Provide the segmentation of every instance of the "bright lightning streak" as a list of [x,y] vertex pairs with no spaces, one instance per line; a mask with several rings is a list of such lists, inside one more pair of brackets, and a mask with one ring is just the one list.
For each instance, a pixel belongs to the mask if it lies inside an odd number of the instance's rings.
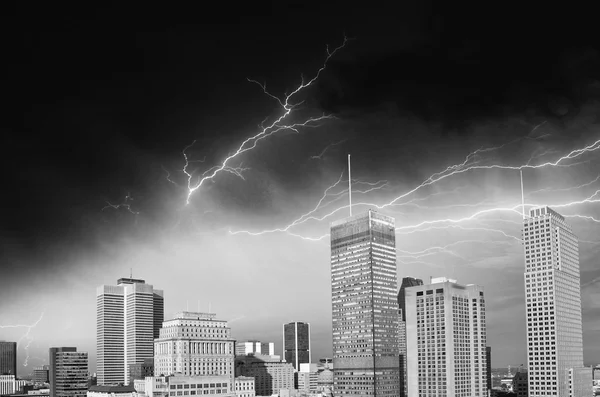
[[206,181],[212,180],[218,174],[223,171],[233,172],[228,163],[235,158],[248,151],[254,149],[259,141],[280,131],[289,130],[296,132],[302,127],[313,127],[322,121],[334,118],[330,115],[323,115],[319,117],[309,118],[303,122],[288,124],[284,124],[285,121],[295,108],[303,102],[292,103],[292,99],[299,93],[314,83],[325,69],[328,62],[336,53],[339,50],[345,46],[347,42],[347,38],[345,36],[343,43],[330,52],[327,47],[327,56],[323,64],[314,77],[305,83],[303,77],[299,86],[289,94],[285,96],[283,100],[268,92],[265,84],[261,84],[253,80],[247,79],[257,84],[261,87],[264,93],[277,101],[283,110],[283,114],[270,124],[265,127],[261,127],[261,131],[243,141],[234,153],[227,156],[219,165],[204,173],[202,177],[194,182],[192,173],[188,172],[189,161],[184,149],[185,164],[183,171],[188,179],[188,194],[186,200],[188,205],[192,196]]
[[312,159],[318,159],[320,160],[330,147],[336,146],[347,141],[346,140],[345,138],[344,140],[327,145],[320,153],[319,155],[315,155],[310,157]]
[[591,185],[598,181],[600,178],[600,173],[595,179],[589,182],[580,185],[567,188],[560,188],[556,189],[548,188],[541,189],[534,191],[530,192],[529,195],[532,195],[538,193],[545,192],[549,192],[568,191],[580,189]]
[[124,208],[129,212],[134,215],[139,215],[139,212],[132,209],[130,203],[129,205],[128,201],[133,201],[133,199],[129,193],[128,193],[125,198],[123,203],[119,204],[111,204],[111,203],[107,201],[107,205],[101,209],[104,211],[106,209],[111,208],[117,210],[121,208]]
[[29,354],[28,350],[30,345],[34,339],[30,335],[31,330],[36,327],[43,318],[44,312],[42,312],[38,320],[34,323],[30,325],[16,324],[18,325],[0,325],[0,329],[17,328],[26,328],[26,332],[17,342],[17,347],[21,342],[22,340],[27,339],[28,342],[24,348],[26,352],[26,357],[23,364],[25,367],[28,366]]
[[502,234],[503,236],[514,240],[520,242],[523,240],[518,237],[508,234],[502,230],[480,227],[466,227],[458,225],[448,225],[446,226],[433,226],[421,229],[414,230],[408,231],[399,231],[398,234],[411,234],[419,232],[424,232],[432,230],[437,230],[458,229],[468,231],[482,231]]

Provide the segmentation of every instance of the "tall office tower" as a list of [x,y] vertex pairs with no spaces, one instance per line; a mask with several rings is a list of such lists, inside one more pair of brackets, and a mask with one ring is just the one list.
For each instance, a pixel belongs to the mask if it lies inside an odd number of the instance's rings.
[[33,377],[34,382],[39,383],[48,383],[49,381],[49,365],[42,365],[44,366],[36,367],[34,368]]
[[164,318],[164,304],[163,291],[154,289],[152,285],[146,284],[144,280],[128,278],[120,278],[115,286],[104,285],[97,288],[97,376],[98,384],[103,385],[127,383],[129,379],[129,369],[131,364],[143,364],[144,360],[153,358],[154,339],[158,338],[160,326]]
[[234,386],[234,341],[231,337],[231,330],[228,326],[226,321],[215,319],[216,315],[211,313],[187,312],[176,313],[174,320],[164,321],[159,337],[155,342],[154,371],[155,375],[165,376],[179,373],[184,376],[205,375],[212,375],[227,376],[230,381],[229,387],[231,391]]
[[431,278],[430,284],[410,287],[405,290],[406,309],[408,396],[487,397],[486,332],[484,291],[482,287],[473,284],[465,286],[457,284],[455,280],[441,278]]
[[399,392],[399,352],[398,321],[395,234],[394,219],[380,214],[371,209],[364,213],[331,223],[331,264],[334,388],[335,394],[347,397],[370,395],[377,396],[397,396]]
[[15,342],[0,341],[0,375],[17,375],[17,343]]
[[308,323],[298,322],[292,322],[283,325],[283,349],[285,362],[291,362],[297,372],[300,368],[300,364],[311,363],[310,337],[310,326]]
[[582,322],[581,303],[580,276],[577,238],[563,217],[549,207],[531,208],[528,218],[524,219],[523,236],[525,255],[525,272],[524,276],[527,308],[528,375],[529,397],[554,396],[564,397],[573,395],[569,389],[578,391],[579,387],[569,388],[570,368],[577,372],[587,373],[587,369],[583,368]]
[[69,397],[86,396],[88,387],[88,354],[85,352],[77,352],[76,347],[49,348],[49,356],[50,368],[49,372],[50,392],[50,397]]
[[405,312],[406,308],[405,301],[405,292],[406,288],[419,285],[423,285],[423,280],[410,277],[403,277],[400,289],[398,293],[399,319],[399,331],[400,373],[400,397],[405,397],[407,394],[407,376],[406,367],[407,363],[406,358],[406,316]]

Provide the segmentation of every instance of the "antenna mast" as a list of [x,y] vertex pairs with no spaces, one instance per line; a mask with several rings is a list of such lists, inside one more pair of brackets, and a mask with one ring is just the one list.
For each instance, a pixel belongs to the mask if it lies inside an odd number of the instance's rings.
[[352,216],[352,210],[351,205],[352,207],[351,188],[351,157],[349,153],[348,155],[348,177],[349,179],[348,183],[349,189],[348,187],[349,195],[349,208],[350,216]]
[[521,190],[522,202],[522,216],[524,220],[525,218],[525,204],[524,197],[523,178],[523,173],[521,168],[520,173]]

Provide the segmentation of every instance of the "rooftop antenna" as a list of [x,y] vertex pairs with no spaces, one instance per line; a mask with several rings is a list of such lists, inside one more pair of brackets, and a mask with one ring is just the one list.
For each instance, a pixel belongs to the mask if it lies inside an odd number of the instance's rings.
[[350,216],[352,216],[352,210],[351,205],[352,207],[351,190],[351,156],[352,155],[348,154],[348,177],[349,179],[348,183],[349,189],[348,187],[349,195],[349,208]]
[[524,197],[523,178],[523,173],[521,168],[520,173],[521,190],[522,202],[522,213],[523,221],[525,218],[525,204]]

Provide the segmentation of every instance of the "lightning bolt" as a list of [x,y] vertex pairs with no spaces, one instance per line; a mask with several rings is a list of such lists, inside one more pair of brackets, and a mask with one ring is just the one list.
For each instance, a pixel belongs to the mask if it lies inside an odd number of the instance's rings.
[[343,43],[332,51],[327,47],[327,55],[323,64],[314,77],[306,82],[301,77],[301,82],[292,92],[281,99],[267,91],[266,84],[262,84],[254,80],[248,79],[249,82],[259,85],[262,89],[263,93],[277,101],[283,111],[281,115],[268,125],[261,124],[260,132],[244,140],[233,153],[229,155],[218,165],[204,172],[200,178],[193,178],[193,173],[188,171],[190,162],[184,150],[184,154],[185,164],[182,172],[187,176],[187,186],[188,192],[185,204],[189,204],[192,197],[195,192],[202,187],[205,182],[212,180],[215,176],[224,171],[232,173],[237,176],[241,176],[238,167],[232,168],[229,163],[234,159],[246,152],[254,149],[259,141],[268,137],[281,131],[290,131],[299,132],[299,129],[305,127],[315,127],[321,124],[320,122],[334,118],[334,116],[324,114],[319,117],[311,117],[301,122],[286,123],[292,111],[304,102],[302,101],[293,104],[293,98],[310,86],[316,81],[325,69],[328,62],[336,53],[346,45],[348,39],[344,37]]
[[347,141],[345,138],[344,140],[334,143],[328,145],[321,151],[319,155],[315,155],[310,157],[312,159],[316,159],[320,160],[330,147],[336,146]]
[[124,208],[129,212],[134,215],[138,215],[141,214],[137,211],[135,211],[131,208],[131,204],[129,204],[129,201],[133,201],[133,199],[130,194],[129,192],[125,197],[123,203],[117,204],[111,204],[111,203],[107,201],[107,205],[101,209],[103,211],[109,208],[111,208],[117,210],[121,208]]
[[23,366],[27,367],[29,358],[29,347],[31,343],[34,339],[30,335],[31,330],[37,326],[44,316],[44,312],[42,312],[38,320],[34,323],[30,325],[16,324],[18,325],[0,325],[0,329],[17,328],[26,328],[26,332],[23,335],[17,342],[17,346],[19,346],[21,342],[25,339],[28,341],[25,347],[26,357]]
[[600,178],[600,173],[596,178],[589,182],[575,186],[570,187],[566,188],[545,188],[533,191],[527,195],[531,195],[544,192],[549,192],[568,191],[581,189],[583,188],[591,185],[598,181]]

